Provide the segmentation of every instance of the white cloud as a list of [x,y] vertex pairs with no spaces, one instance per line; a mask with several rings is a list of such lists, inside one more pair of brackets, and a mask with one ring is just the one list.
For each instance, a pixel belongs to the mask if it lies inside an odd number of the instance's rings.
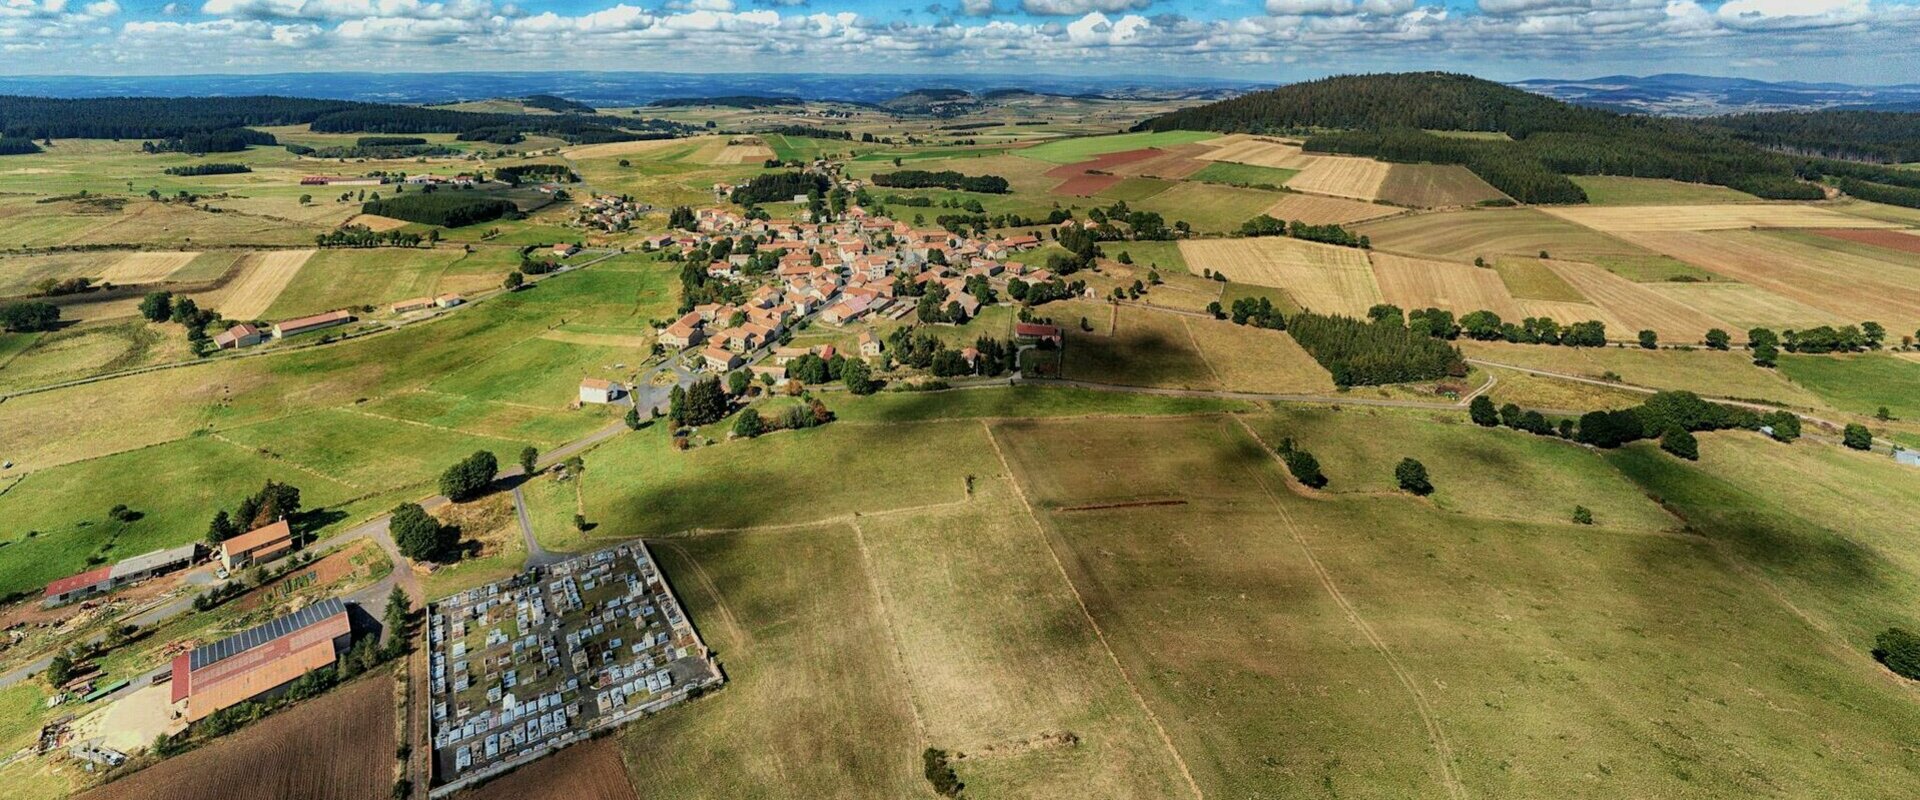
[[1320,17],[1347,16],[1363,14],[1380,15],[1403,14],[1413,9],[1415,0],[1265,0],[1266,13],[1276,16],[1315,16]]
[[1865,0],[1729,0],[1715,11],[1716,18],[1728,27],[1746,30],[1777,30],[1823,28],[1854,24],[1869,19],[1871,12]]
[[[1144,9],[1151,5],[1153,0],[1022,0],[1021,7],[1026,13],[1041,16],[1083,16],[1094,12],[1113,13]],[[970,4],[979,0],[963,0],[964,3]],[[990,8],[992,3],[988,0],[987,4]]]

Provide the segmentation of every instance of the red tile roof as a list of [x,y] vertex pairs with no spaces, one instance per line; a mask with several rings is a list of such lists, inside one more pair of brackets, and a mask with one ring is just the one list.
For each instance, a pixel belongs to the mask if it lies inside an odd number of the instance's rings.
[[249,552],[292,537],[290,527],[286,520],[282,520],[227,540],[221,544],[225,553],[238,553]]
[[52,597],[68,593],[74,590],[108,582],[111,577],[112,568],[110,565],[53,581],[46,587],[45,596]]

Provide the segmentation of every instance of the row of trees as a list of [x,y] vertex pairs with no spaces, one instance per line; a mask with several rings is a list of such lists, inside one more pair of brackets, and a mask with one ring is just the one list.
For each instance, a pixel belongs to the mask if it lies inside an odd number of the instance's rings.
[[[418,247],[423,240],[422,234],[395,229],[384,231],[375,231],[365,225],[353,224],[315,235],[316,246],[326,248]],[[438,232],[430,232],[430,237],[437,240]]]
[[896,188],[941,188],[979,193],[1004,194],[1010,191],[1010,183],[1003,177],[992,175],[971,176],[955,171],[900,170],[893,172],[872,174],[871,179],[876,186]]
[[1284,236],[1334,245],[1367,249],[1371,248],[1370,236],[1355,234],[1336,223],[1331,223],[1315,225],[1296,220],[1290,222],[1278,219],[1263,213],[1243,223],[1239,229],[1240,235],[1247,237],[1261,237]]
[[248,173],[253,171],[249,165],[235,163],[203,163],[197,164],[164,168],[163,172],[168,175],[175,176],[198,176]]

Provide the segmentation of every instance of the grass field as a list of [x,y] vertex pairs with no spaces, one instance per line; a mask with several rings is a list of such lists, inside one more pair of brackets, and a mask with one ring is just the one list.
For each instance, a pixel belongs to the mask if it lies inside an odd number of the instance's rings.
[[1021,156],[1057,164],[1073,164],[1105,154],[1154,147],[1165,147],[1202,141],[1217,136],[1208,132],[1170,131],[1166,132],[1148,132],[1072,138],[1043,143],[1020,151]]
[[1298,174],[1298,170],[1216,161],[1187,177],[1191,180],[1213,183],[1271,188],[1281,187]]
[[1323,196],[1292,193],[1284,196],[1263,212],[1278,219],[1292,221],[1296,220],[1310,224],[1338,224],[1345,225],[1403,213],[1402,209],[1377,204]]
[[1134,241],[1122,243],[1112,243],[1105,246],[1111,257],[1117,258],[1123,253],[1128,254],[1136,268],[1156,269],[1164,274],[1189,272],[1185,261],[1177,242]]
[[1300,306],[1326,313],[1364,315],[1367,309],[1383,300],[1365,251],[1279,237],[1226,240],[1187,240],[1180,245],[1190,269],[1202,268],[1226,275],[1231,281],[1285,288]]
[[16,390],[83,378],[149,364],[192,358],[182,325],[152,324],[136,319],[82,324],[56,331],[31,335],[10,335],[0,340],[0,389]]
[[1280,193],[1246,188],[1190,182],[1182,182],[1145,200],[1129,204],[1135,209],[1159,212],[1169,224],[1184,220],[1201,232],[1229,232],[1237,230],[1242,223],[1264,212],[1282,197]]
[[1706,184],[1687,183],[1673,180],[1611,176],[1569,176],[1586,193],[1589,205],[1610,206],[1703,205],[1748,202],[1757,202],[1760,198],[1729,188]]
[[1164,192],[1178,184],[1153,178],[1129,177],[1110,187],[1100,190],[1096,195],[1100,200],[1115,201],[1125,201],[1132,204]]
[[1609,330],[1609,337],[1625,339],[1644,329],[1655,330],[1662,339],[1671,342],[1699,342],[1709,329],[1717,328],[1731,332],[1737,327],[1653,290],[1645,284],[1636,283],[1597,266],[1567,261],[1549,261],[1548,265],[1556,274],[1625,327],[1621,330]]
[[1677,283],[1645,284],[1646,288],[1675,302],[1703,313],[1726,321],[1732,326],[1727,329],[1743,340],[1746,330],[1756,326],[1777,329],[1798,329],[1823,325],[1843,325],[1855,322],[1751,285],[1719,281],[1711,283]]
[[1810,205],[1776,204],[1732,204],[1692,204],[1643,207],[1629,206],[1565,206],[1546,208],[1544,212],[1572,222],[1610,233],[1732,230],[1751,228],[1862,228],[1898,227],[1894,224],[1849,215]]
[[1745,353],[1702,350],[1684,351],[1671,350],[1649,351],[1631,347],[1575,348],[1461,340],[1460,347],[1467,356],[1497,363],[1600,379],[1611,371],[1625,383],[1657,389],[1686,389],[1705,395],[1783,404],[1790,407],[1808,409],[1824,406],[1819,397],[1779,376],[1775,371],[1753,366]]
[[1559,276],[1546,262],[1535,258],[1510,257],[1497,259],[1490,262],[1511,294],[1516,298],[1561,302],[1584,303],[1588,299]]
[[1789,379],[1813,392],[1834,408],[1862,415],[1873,415],[1883,406],[1897,418],[1906,419],[1920,418],[1920,362],[1882,354],[1840,355],[1800,355],[1786,354],[1781,357],[1778,368]]
[[332,249],[315,252],[281,290],[262,316],[271,319],[281,319],[370,304],[380,313],[395,301],[428,295],[475,292],[496,287],[517,262],[513,250],[491,249],[467,253],[456,248],[382,250]]
[[1377,199],[1386,203],[1417,208],[1435,208],[1472,205],[1485,201],[1505,199],[1505,195],[1462,166],[1394,164],[1378,188]]

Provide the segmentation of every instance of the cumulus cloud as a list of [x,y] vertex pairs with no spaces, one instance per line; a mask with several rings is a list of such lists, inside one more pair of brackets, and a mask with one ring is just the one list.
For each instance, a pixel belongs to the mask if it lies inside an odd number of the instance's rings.
[[1835,27],[1858,23],[1870,18],[1870,9],[1865,0],[1728,0],[1715,13],[1716,18],[1729,27],[1746,30],[1785,30]]
[[[1144,9],[1152,4],[1152,0],[1021,0],[1021,9],[1027,13],[1039,16],[1082,16],[1092,13],[1116,13]],[[992,0],[962,0],[969,9],[977,2],[991,8]]]
[[1347,16],[1361,14],[1384,15],[1402,14],[1412,10],[1415,4],[1413,0],[1266,0],[1265,7],[1269,14],[1277,16]]

